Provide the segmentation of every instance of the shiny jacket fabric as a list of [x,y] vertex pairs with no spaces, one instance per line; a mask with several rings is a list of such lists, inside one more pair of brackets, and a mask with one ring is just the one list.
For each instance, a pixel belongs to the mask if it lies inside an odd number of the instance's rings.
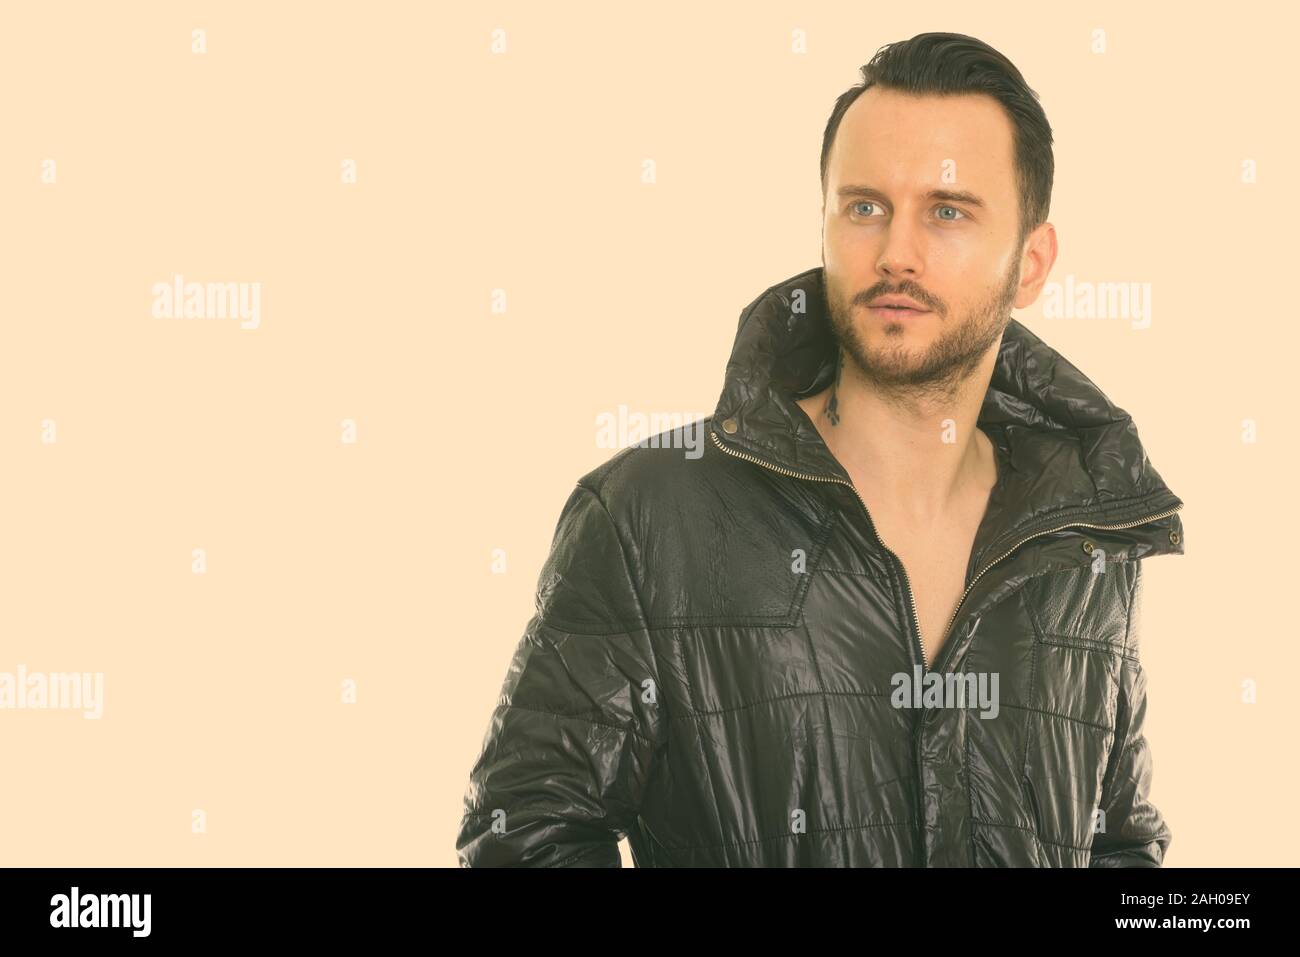
[[[996,446],[999,475],[967,565],[966,588],[937,662],[924,662],[909,583],[902,563],[883,545],[851,480],[794,400],[830,384],[836,357],[818,266],[768,289],[743,310],[722,393],[697,458],[682,448],[680,431],[625,449],[579,479],[563,508],[537,590],[537,609],[517,647],[469,781],[456,846],[461,866],[621,866],[617,840],[627,837],[636,866],[1161,866],[1172,831],[1148,798],[1153,759],[1144,734],[1146,684],[1138,653],[1142,559],[1184,552],[1178,499],[1149,463],[1132,420],[1077,369],[1015,319],[1007,328],[978,423]],[[998,675],[997,715],[968,699],[965,707],[895,707],[895,674]]]

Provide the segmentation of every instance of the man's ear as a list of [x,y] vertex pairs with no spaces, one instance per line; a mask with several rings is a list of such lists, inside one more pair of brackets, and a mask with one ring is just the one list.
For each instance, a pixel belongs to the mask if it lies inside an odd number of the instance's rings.
[[1025,247],[1021,255],[1021,279],[1012,307],[1019,309],[1032,305],[1038,298],[1057,257],[1058,249],[1054,226],[1048,221],[1033,229],[1026,239]]

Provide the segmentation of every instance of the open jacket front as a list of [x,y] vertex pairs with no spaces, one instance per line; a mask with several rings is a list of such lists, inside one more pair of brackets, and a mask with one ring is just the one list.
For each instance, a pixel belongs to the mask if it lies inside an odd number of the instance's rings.
[[[1148,797],[1153,762],[1143,731],[1147,689],[1138,654],[1142,559],[1183,552],[1180,501],[1149,463],[1132,420],[1070,363],[1015,319],[1008,325],[978,423],[997,449],[999,475],[972,550],[963,593],[937,662],[924,662],[907,572],[879,537],[847,474],[794,399],[821,391],[834,375],[836,351],[818,266],[772,286],[743,310],[717,411],[704,421],[703,455],[682,446],[689,429],[622,450],[580,479],[562,510],[537,592],[537,610],[516,650],[470,779],[456,845],[462,866],[620,866],[617,840],[626,836],[637,866],[1160,866],[1172,833]],[[898,701],[896,675],[997,676],[997,708],[978,701]]]

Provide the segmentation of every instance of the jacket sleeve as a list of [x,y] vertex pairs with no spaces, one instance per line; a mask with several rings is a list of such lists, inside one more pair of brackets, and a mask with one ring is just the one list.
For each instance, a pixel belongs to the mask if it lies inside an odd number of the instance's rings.
[[618,843],[636,819],[645,788],[666,739],[667,720],[661,719],[659,682],[644,613],[618,530],[597,493],[579,483],[564,505],[537,588],[536,609],[515,651],[468,784],[456,847],[461,867],[621,867]]
[[1115,737],[1103,782],[1101,807],[1104,812],[1104,828],[1094,835],[1089,867],[1161,867],[1173,835],[1160,812],[1148,799],[1153,772],[1152,756],[1144,731],[1147,700],[1145,675],[1138,656],[1142,586],[1140,559],[1135,565],[1130,603],[1126,652],[1121,659]]

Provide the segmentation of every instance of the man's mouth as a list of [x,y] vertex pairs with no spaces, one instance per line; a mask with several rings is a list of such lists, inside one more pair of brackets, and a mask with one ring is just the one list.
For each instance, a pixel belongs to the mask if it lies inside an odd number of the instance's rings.
[[873,306],[868,307],[871,314],[882,317],[896,317],[907,318],[927,314],[930,310],[899,306]]
[[895,316],[918,315],[930,311],[912,297],[896,294],[885,294],[877,297],[868,304],[868,308],[875,314],[883,316]]

